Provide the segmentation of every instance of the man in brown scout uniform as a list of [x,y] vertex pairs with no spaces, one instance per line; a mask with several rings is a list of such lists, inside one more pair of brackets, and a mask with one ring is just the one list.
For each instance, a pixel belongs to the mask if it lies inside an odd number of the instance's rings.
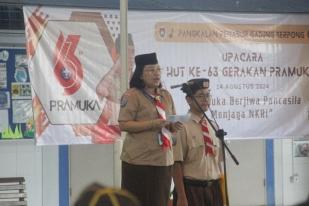
[[[209,79],[193,79],[188,81],[188,83],[183,85],[182,89],[186,95],[186,100],[190,107],[189,113],[190,119],[177,134],[177,144],[174,148],[174,161],[175,159],[173,176],[175,185],[175,195],[173,201],[174,206],[223,206],[222,194],[220,188],[220,184],[221,168],[220,168],[222,153],[219,140],[216,136],[214,131],[210,124],[202,114],[207,111],[210,103],[209,84]],[[199,104],[200,108],[198,107],[197,103]],[[192,99],[195,98],[196,102]]]
[[171,96],[169,92],[161,87],[161,70],[158,64],[157,58],[155,53],[136,55],[135,60],[136,68],[130,82],[130,89],[125,92],[121,100],[121,105],[118,122],[121,130],[128,132],[124,141],[121,157],[122,163],[122,188],[126,189],[135,195],[141,202],[142,206],[166,206],[169,197],[172,173],[173,158],[172,143],[172,133],[181,128],[181,122],[173,123],[166,121],[166,116],[175,114],[175,107]]

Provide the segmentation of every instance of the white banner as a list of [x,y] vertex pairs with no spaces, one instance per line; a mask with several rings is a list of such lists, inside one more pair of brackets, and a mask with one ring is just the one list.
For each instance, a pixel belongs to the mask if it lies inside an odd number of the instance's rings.
[[41,145],[50,144],[106,143],[112,143],[120,136],[120,132],[117,121],[119,108],[120,71],[119,48],[116,44],[119,40],[119,12],[62,8],[28,7],[24,7],[24,13],[27,43],[27,51],[29,62],[29,72],[33,90],[33,104],[37,144]]
[[[278,138],[290,136],[305,136],[309,134],[309,94],[306,90],[309,86],[309,65],[308,52],[309,34],[308,15],[248,14],[169,12],[158,12],[140,11],[128,13],[129,45],[129,74],[132,70],[132,57],[136,54],[156,51],[162,70],[163,84],[173,95],[178,114],[185,114],[188,109],[184,95],[179,88],[171,90],[169,86],[180,84],[194,78],[209,78],[212,96],[211,110],[220,127],[228,133],[227,138]],[[119,11],[40,7],[28,7],[24,7],[30,78],[33,89],[33,105],[36,128],[37,144],[112,143],[119,137],[120,131],[117,122],[119,107],[121,70],[119,56]]]
[[249,14],[240,14],[173,12],[129,12],[129,33],[132,33],[134,39],[136,54],[146,53],[156,51],[162,70],[163,85],[172,93],[176,106],[177,113],[182,114],[186,113],[188,109],[184,95],[179,88],[171,90],[169,86],[180,84],[194,78],[209,78],[212,97],[211,109],[214,117],[220,126],[228,133],[227,138],[280,138],[290,136],[305,136],[309,135],[309,48],[309,15]]

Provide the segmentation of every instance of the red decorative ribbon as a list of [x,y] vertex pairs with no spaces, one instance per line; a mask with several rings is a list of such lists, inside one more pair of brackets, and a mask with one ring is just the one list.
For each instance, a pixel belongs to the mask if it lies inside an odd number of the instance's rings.
[[213,142],[210,136],[207,124],[207,122],[204,118],[200,123],[202,127],[204,143],[205,143],[205,154],[208,155],[206,154],[214,155],[214,150],[213,146],[214,148]]
[[[161,130],[159,138],[159,142],[162,146],[164,149],[171,148],[171,132],[166,128],[164,126]],[[161,101],[159,95],[158,95],[154,97],[154,102],[160,119],[166,120],[165,106],[164,105]]]

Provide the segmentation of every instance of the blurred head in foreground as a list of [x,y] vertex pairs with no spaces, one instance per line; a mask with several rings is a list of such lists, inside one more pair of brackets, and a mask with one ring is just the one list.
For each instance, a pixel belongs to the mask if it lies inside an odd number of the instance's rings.
[[78,199],[74,205],[75,206],[140,206],[139,202],[136,197],[132,195],[132,194],[125,190],[115,188],[105,187],[99,184],[95,183],[89,186],[83,191]]

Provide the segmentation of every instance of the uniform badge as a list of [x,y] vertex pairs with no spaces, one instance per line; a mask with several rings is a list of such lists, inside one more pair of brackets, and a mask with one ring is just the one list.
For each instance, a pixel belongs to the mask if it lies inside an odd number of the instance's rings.
[[125,107],[127,105],[128,101],[127,97],[125,96],[127,95],[123,95],[121,98],[120,105],[121,107]]
[[204,81],[203,84],[203,88],[209,88],[209,82],[208,81]]

